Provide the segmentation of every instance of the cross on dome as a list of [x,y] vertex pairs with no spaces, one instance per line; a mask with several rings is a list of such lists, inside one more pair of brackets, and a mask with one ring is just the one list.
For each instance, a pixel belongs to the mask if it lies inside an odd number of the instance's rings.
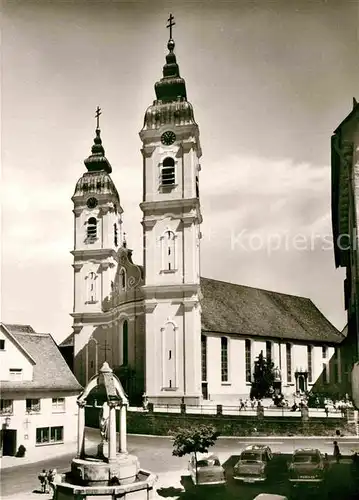
[[97,120],[97,124],[96,128],[99,129],[99,118],[102,113],[101,109],[98,105],[96,111],[95,116]]
[[168,20],[168,23],[166,27],[169,28],[170,32],[170,37],[168,38],[172,39],[172,28],[176,23],[174,21],[174,17],[171,12]]

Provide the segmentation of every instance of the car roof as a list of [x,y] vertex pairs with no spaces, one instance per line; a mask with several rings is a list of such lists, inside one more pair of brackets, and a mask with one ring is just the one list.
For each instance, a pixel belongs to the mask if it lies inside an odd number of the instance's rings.
[[249,445],[245,447],[245,451],[261,451],[269,448],[268,447],[267,445],[260,445],[254,444],[256,445]]
[[280,495],[268,493],[261,493],[255,497],[254,500],[287,500],[287,497]]
[[309,453],[314,454],[320,454],[320,451],[318,449],[306,448],[299,448],[301,449],[296,449],[294,452],[294,454],[298,454],[302,453],[309,454]]

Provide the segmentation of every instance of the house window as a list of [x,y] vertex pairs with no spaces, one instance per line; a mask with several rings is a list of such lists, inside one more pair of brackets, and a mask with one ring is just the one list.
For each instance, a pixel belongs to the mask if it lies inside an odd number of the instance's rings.
[[37,428],[36,431],[36,444],[53,443],[63,442],[63,426],[59,426],[55,427],[47,427]]
[[49,432],[50,428],[48,427],[44,427],[42,428],[37,428],[36,431],[36,443],[39,444],[44,443],[48,443],[49,441]]
[[87,238],[92,240],[97,238],[97,221],[95,217],[91,217],[88,219],[87,226]]
[[122,331],[123,351],[123,365],[127,365],[128,363],[128,322],[126,319],[123,323]]
[[266,341],[266,360],[270,362],[272,361],[272,342],[270,341]]
[[201,351],[202,371],[202,381],[207,381],[207,337],[203,335],[201,337]]
[[245,364],[246,382],[250,383],[252,378],[252,372],[251,374],[252,369],[251,362],[251,342],[248,338],[245,341]]
[[40,413],[40,399],[26,399],[26,412],[29,413]]
[[221,381],[224,382],[228,382],[228,338],[226,337],[221,337]]
[[50,441],[53,442],[62,442],[63,440],[63,426],[59,426],[55,427],[51,427],[50,430]]
[[167,185],[174,185],[175,183],[175,162],[173,158],[169,157],[165,158],[162,165],[161,176],[161,184],[166,186]]
[[326,363],[323,363],[323,383],[328,384],[329,380],[328,379],[328,368]]
[[310,346],[307,346],[307,360],[308,378],[308,382],[311,383],[313,379],[313,373],[312,354],[312,346],[308,345]]
[[10,380],[22,380],[22,369],[16,368],[10,368],[9,371],[9,376]]
[[92,303],[96,302],[97,298],[97,274],[94,272],[90,272],[86,278],[87,282],[87,302]]
[[0,339],[0,350],[5,350],[5,339]]
[[7,399],[1,399],[0,402],[0,411],[1,415],[9,414],[13,414],[13,400]]
[[52,398],[52,411],[55,412],[64,412],[65,410],[65,398]]
[[327,358],[327,346],[322,346],[322,357],[323,359]]
[[286,352],[287,372],[287,383],[291,383],[292,381],[292,345],[288,343],[286,345]]

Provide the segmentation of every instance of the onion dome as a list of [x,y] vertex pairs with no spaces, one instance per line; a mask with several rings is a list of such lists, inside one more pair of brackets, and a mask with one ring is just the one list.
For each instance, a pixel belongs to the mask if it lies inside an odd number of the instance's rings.
[[167,47],[169,52],[166,56],[166,63],[163,68],[163,78],[155,84],[155,89],[157,100],[164,102],[172,102],[178,100],[187,100],[185,80],[180,77],[179,69],[174,52],[175,43],[172,37],[168,42]]
[[75,189],[74,196],[84,196],[97,194],[98,195],[107,195],[105,196],[113,195],[118,201],[119,199],[118,192],[111,178],[105,170],[98,171],[92,171],[84,173],[82,177],[78,181]]
[[179,67],[174,53],[175,43],[172,37],[173,16],[170,15],[168,28],[170,26],[170,37],[167,46],[169,52],[166,56],[166,63],[163,68],[163,76],[160,81],[155,83],[156,100],[153,103],[146,111],[144,121],[143,130],[158,129],[164,125],[171,125],[176,126],[196,124],[192,105],[187,101],[187,97],[185,80],[180,76]]
[[105,156],[105,153],[100,135],[100,129],[96,127],[96,136],[94,139],[94,143],[91,150],[92,154],[84,161],[86,167],[89,172],[98,171],[104,171],[108,173],[112,173],[112,168],[109,162]]
[[193,108],[191,104],[187,101],[177,101],[169,103],[162,103],[155,101],[154,105],[150,106],[146,111],[144,121],[143,130],[157,129],[166,124],[177,125],[181,125],[196,124],[194,117]]

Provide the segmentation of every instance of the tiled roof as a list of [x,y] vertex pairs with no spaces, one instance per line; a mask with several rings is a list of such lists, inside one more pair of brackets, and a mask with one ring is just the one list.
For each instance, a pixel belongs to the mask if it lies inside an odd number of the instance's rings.
[[19,332],[28,333],[36,333],[33,328],[29,325],[13,324],[5,324],[6,328],[12,333],[21,333]]
[[311,300],[307,298],[254,288],[206,278],[201,278],[202,306],[202,331],[253,336],[280,338],[307,342],[340,343],[343,339],[342,335],[324,316],[316,307]]
[[74,334],[72,333],[66,337],[59,345],[59,347],[70,347],[74,345]]
[[15,339],[32,358],[36,362],[33,366],[33,381],[1,381],[1,388],[2,392],[10,391],[12,392],[17,391],[18,392],[26,390],[31,391],[49,390],[58,391],[80,392],[82,388],[69,368],[51,335],[47,334],[33,333],[26,330],[22,332],[22,327],[18,328],[13,325],[4,325]]

